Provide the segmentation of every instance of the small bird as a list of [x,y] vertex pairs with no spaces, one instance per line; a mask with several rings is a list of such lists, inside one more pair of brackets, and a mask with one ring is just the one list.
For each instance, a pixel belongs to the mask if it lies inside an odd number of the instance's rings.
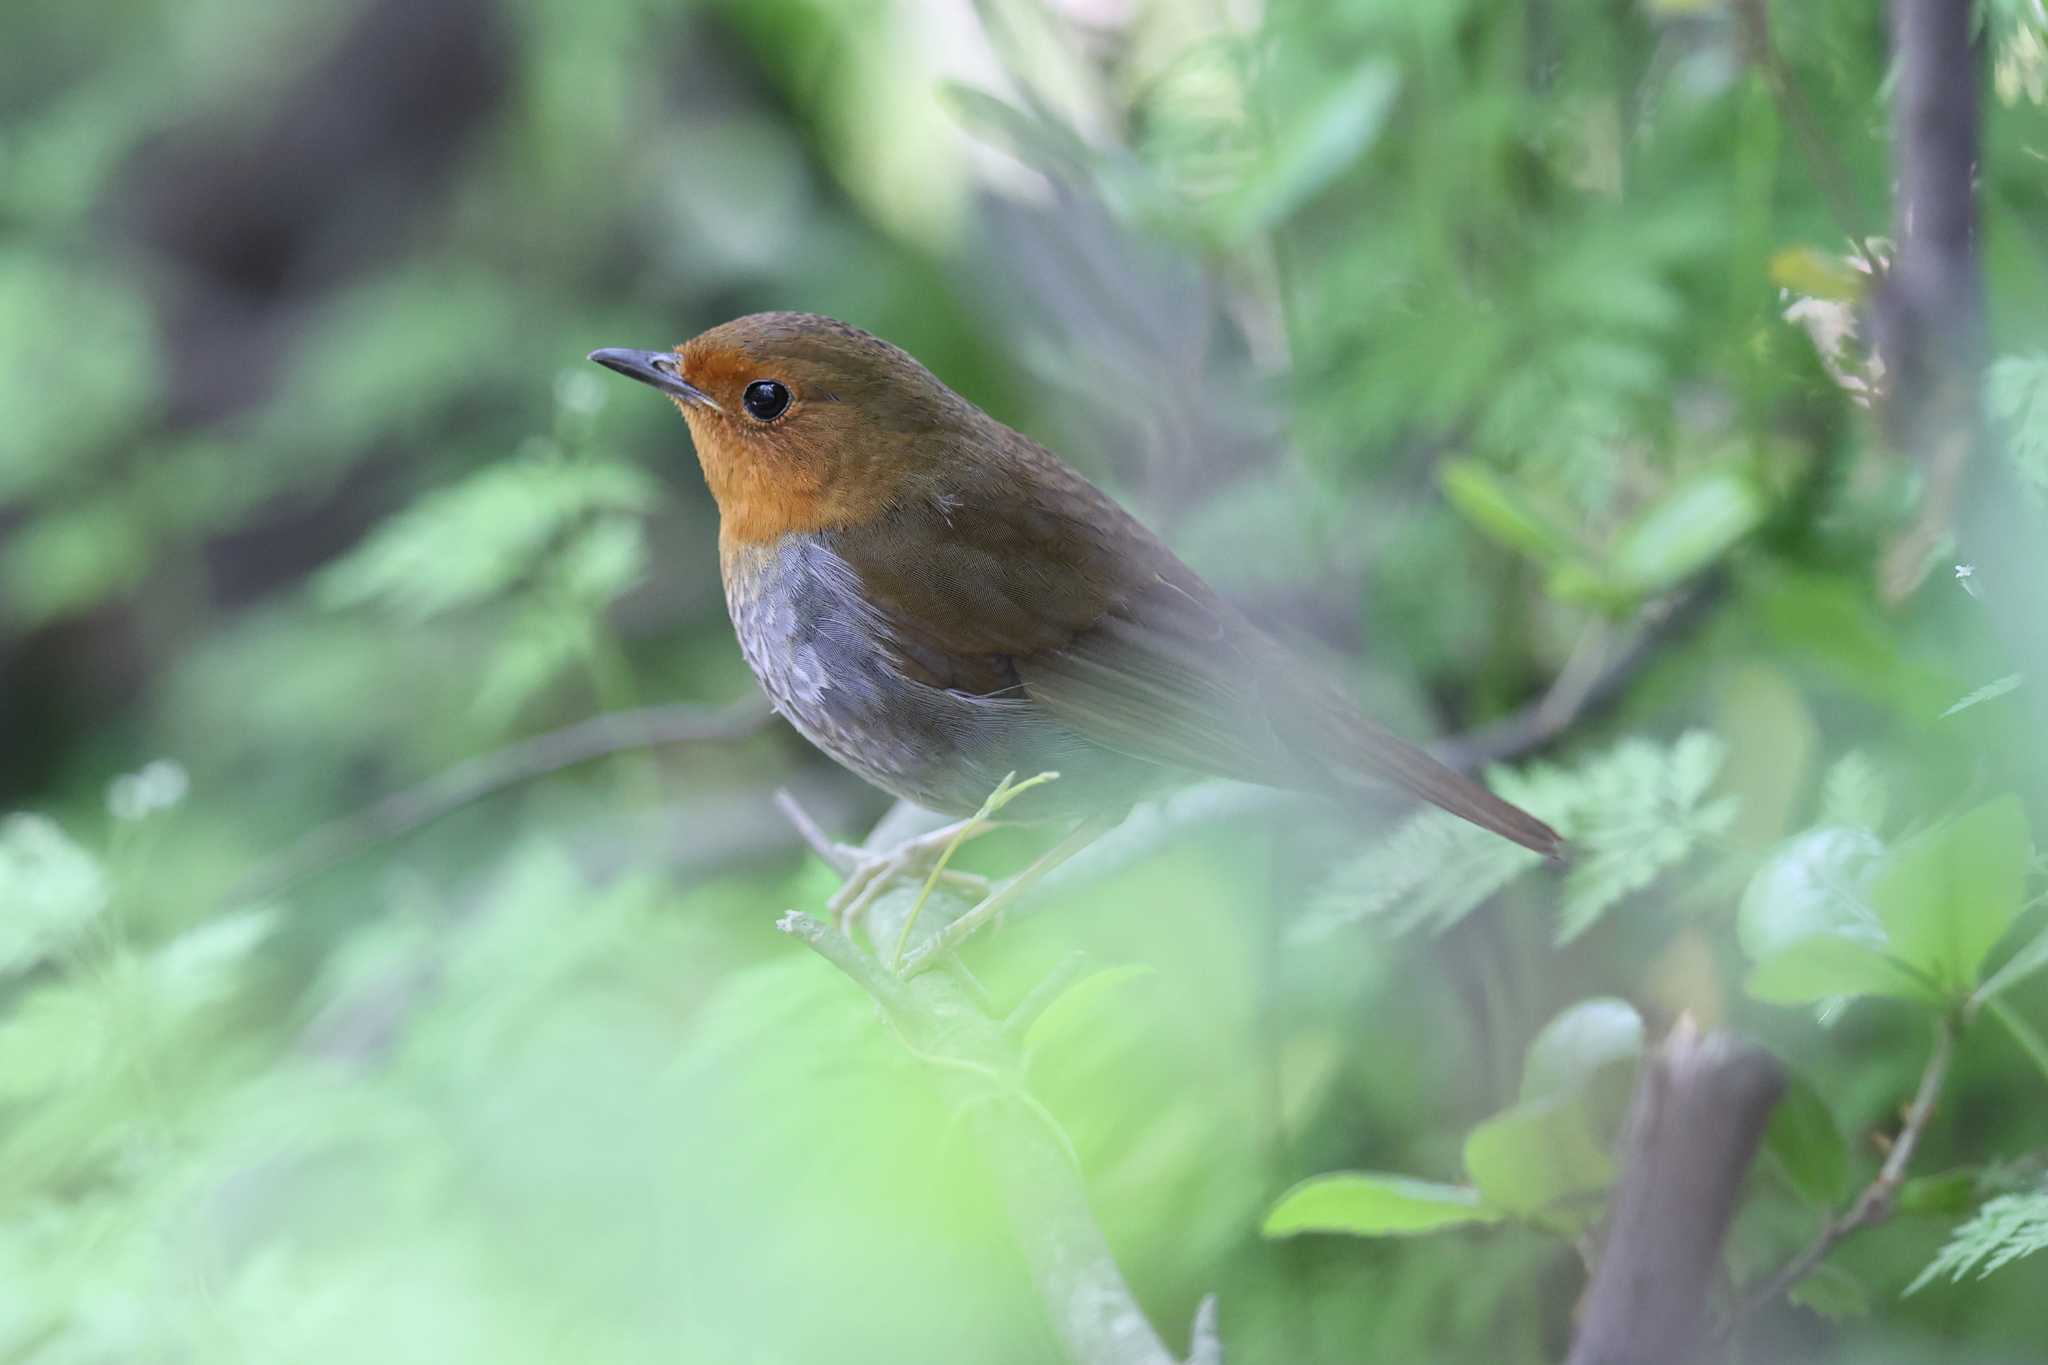
[[[1122,507],[1048,450],[964,400],[903,349],[825,316],[778,311],[740,317],[666,352],[602,348],[588,358],[669,395],[684,416],[720,517],[720,564],[730,614],[744,656],[779,712],[826,754],[886,792],[944,814],[970,817],[1008,774],[1060,774],[1028,795],[1032,816],[1074,819],[1075,829],[1014,882],[1032,881],[1124,815],[1135,800],[1180,776],[1206,774],[1354,800],[1387,783],[1542,854],[1557,856],[1561,841],[1550,827],[1365,718],[1341,691],[1234,608]],[[866,870],[864,891],[938,845],[936,839]]]

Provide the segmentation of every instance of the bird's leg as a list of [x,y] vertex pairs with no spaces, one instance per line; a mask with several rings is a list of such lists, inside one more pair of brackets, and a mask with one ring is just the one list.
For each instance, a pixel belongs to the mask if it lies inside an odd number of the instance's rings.
[[[851,866],[841,887],[826,904],[828,912],[843,932],[851,934],[861,914],[899,878],[927,872],[948,850],[997,826],[978,814],[913,837],[880,852],[847,845],[837,846]],[[989,884],[986,878],[945,868],[940,879],[986,892]]]
[[901,964],[898,972],[906,978],[916,975],[953,950],[1024,895],[1044,877],[1084,849],[1119,822],[1123,812],[1085,817],[1056,843],[1024,869],[998,886],[972,908],[960,916]]

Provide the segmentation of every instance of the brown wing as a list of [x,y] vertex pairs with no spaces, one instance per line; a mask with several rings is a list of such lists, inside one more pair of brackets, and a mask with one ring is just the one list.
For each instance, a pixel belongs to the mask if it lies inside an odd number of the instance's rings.
[[904,673],[928,684],[978,695],[1024,695],[1043,705],[1055,720],[1096,743],[1145,761],[1269,785],[1339,791],[1371,778],[1390,782],[1517,842],[1550,854],[1558,842],[1548,827],[1361,717],[1347,699],[1258,631],[1124,510],[1053,457],[1020,439],[1007,462],[978,469],[980,484],[904,501],[882,519],[831,535],[834,550],[859,574],[868,598],[885,622]]

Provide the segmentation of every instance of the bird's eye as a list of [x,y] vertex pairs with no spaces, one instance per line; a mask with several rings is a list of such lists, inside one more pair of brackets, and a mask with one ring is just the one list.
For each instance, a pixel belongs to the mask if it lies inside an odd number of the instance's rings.
[[781,415],[789,405],[790,393],[786,386],[778,380],[755,380],[747,386],[743,395],[743,403],[748,413],[758,421],[769,422]]

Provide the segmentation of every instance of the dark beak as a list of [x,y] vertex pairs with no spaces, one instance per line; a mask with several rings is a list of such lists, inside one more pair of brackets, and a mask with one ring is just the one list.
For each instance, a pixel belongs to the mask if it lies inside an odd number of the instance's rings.
[[649,385],[682,401],[719,411],[719,405],[705,393],[682,378],[677,357],[672,352],[608,348],[591,351],[588,359],[628,377]]

